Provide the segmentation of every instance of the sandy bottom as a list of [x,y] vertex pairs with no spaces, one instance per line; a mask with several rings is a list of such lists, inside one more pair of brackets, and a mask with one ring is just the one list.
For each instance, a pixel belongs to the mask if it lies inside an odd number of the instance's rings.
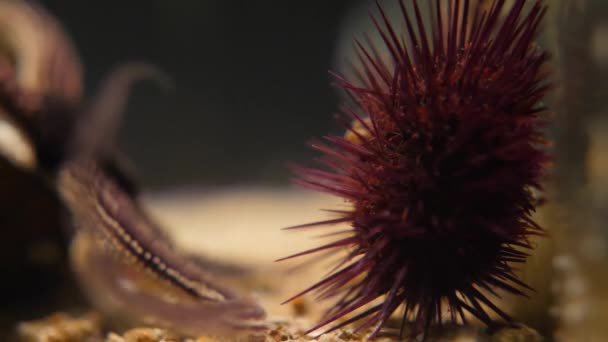
[[[199,190],[177,191],[149,195],[144,198],[144,202],[156,220],[162,224],[178,245],[187,251],[210,258],[246,266],[257,271],[243,284],[235,284],[243,291],[247,291],[259,301],[268,313],[269,331],[265,335],[245,337],[249,341],[256,342],[303,341],[312,340],[314,336],[302,334],[306,329],[313,326],[329,303],[316,301],[311,295],[285,305],[280,303],[320,279],[329,269],[335,259],[330,259],[310,264],[310,258],[276,263],[276,259],[317,246],[330,238],[319,237],[329,231],[344,230],[345,226],[325,227],[292,231],[285,231],[280,228],[331,218],[330,214],[321,210],[345,208],[337,199],[319,194],[286,189],[253,189],[222,191],[205,191]],[[50,316],[43,320],[20,324],[19,331],[22,341],[68,342],[79,341],[135,342],[215,341],[207,336],[194,339],[182,338],[164,330],[152,327],[113,332],[101,332],[99,315],[75,317],[60,314]],[[478,326],[468,327],[449,327],[432,331],[428,341],[541,341],[540,335],[527,327],[506,329],[491,333]],[[352,334],[353,328],[348,327],[318,338],[322,342],[339,341],[359,341],[364,339],[367,332]],[[398,323],[389,322],[387,332],[394,334],[398,328]],[[393,339],[381,336],[381,340]]]

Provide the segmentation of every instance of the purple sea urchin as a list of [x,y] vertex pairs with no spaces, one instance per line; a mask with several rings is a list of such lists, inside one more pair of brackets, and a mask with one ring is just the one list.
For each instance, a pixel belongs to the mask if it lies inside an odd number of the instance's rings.
[[413,320],[413,332],[425,331],[431,323],[446,320],[464,323],[466,311],[490,326],[490,311],[508,321],[512,319],[489,299],[498,290],[523,295],[528,286],[516,277],[512,263],[525,263],[530,236],[543,234],[543,229],[530,218],[538,202],[532,192],[539,188],[548,157],[543,148],[545,140],[540,130],[547,112],[540,101],[549,89],[545,65],[549,55],[533,43],[547,8],[542,1],[494,0],[489,7],[485,2],[429,0],[429,18],[424,18],[417,1],[413,0],[409,14],[405,3],[400,3],[406,32],[400,36],[379,5],[380,20],[372,17],[391,60],[385,63],[382,52],[371,44],[356,43],[360,65],[357,82],[336,75],[339,84],[353,99],[354,105],[343,109],[344,115],[352,122],[345,137],[328,136],[325,143],[314,143],[313,147],[323,154],[324,169],[298,167],[299,184],[341,197],[353,205],[351,209],[339,212],[336,219],[293,227],[300,228],[346,222],[353,227],[347,237],[291,257],[344,247],[349,252],[333,273],[295,296],[316,291],[320,298],[338,298],[336,304],[310,332],[347,317],[328,331],[359,320],[359,330],[375,325],[371,336],[375,336],[388,318],[399,306],[404,305],[403,320]]

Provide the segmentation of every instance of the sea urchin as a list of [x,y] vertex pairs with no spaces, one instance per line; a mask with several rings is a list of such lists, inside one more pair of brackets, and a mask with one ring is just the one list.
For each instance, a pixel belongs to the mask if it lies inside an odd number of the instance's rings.
[[403,320],[411,320],[414,333],[425,331],[432,322],[465,322],[466,311],[490,326],[492,312],[510,322],[510,316],[491,301],[497,290],[522,295],[529,287],[516,277],[512,264],[525,262],[531,247],[530,236],[543,234],[543,229],[530,218],[539,201],[533,193],[539,186],[548,159],[542,128],[548,112],[540,102],[549,89],[546,68],[548,54],[533,43],[546,9],[542,0],[489,1],[428,0],[428,18],[415,0],[410,5],[399,2],[405,31],[401,36],[378,5],[379,19],[372,17],[386,50],[385,54],[368,40],[365,45],[356,41],[359,62],[355,82],[336,75],[339,85],[353,98],[353,104],[345,107],[347,133],[344,137],[332,136],[312,146],[322,153],[323,169],[297,167],[298,184],[342,197],[352,205],[349,210],[339,211],[336,219],[293,227],[298,228],[348,223],[353,227],[343,239],[289,257],[342,248],[348,252],[334,272],[294,297],[316,290],[320,298],[337,298],[336,304],[310,332],[339,320],[331,330],[359,320],[358,330],[376,325],[370,336],[375,336],[392,313],[400,306],[404,307]]

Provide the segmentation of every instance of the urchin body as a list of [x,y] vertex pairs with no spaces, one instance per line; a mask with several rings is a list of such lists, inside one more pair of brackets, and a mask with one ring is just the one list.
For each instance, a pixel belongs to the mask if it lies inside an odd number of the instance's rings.
[[[480,2],[429,0],[430,25],[425,25],[416,0],[410,12],[401,2],[405,32],[396,32],[379,5],[380,20],[373,19],[384,42],[384,54],[370,43],[366,46],[357,42],[360,68],[356,69],[357,80],[351,81],[337,76],[340,86],[348,92],[355,104],[342,110],[351,122],[346,137],[328,137],[326,142],[312,145],[323,154],[324,169],[298,168],[299,184],[342,197],[352,205],[352,209],[341,212],[338,219],[304,226],[347,222],[353,227],[349,236],[303,254],[334,248],[345,248],[349,251],[340,268],[302,293],[317,290],[322,298],[339,298],[315,330],[345,316],[349,318],[333,328],[362,319],[359,329],[375,325],[374,336],[398,306],[405,305],[404,318],[414,321],[414,331],[421,331],[434,321],[442,322],[444,308],[449,309],[448,320],[465,322],[465,311],[490,325],[489,310],[510,321],[509,316],[489,300],[497,289],[519,294],[527,287],[514,273],[512,263],[525,263],[530,235],[542,234],[543,230],[530,218],[538,202],[532,192],[539,185],[548,157],[543,148],[544,138],[540,130],[547,111],[539,104],[548,89],[544,70],[548,55],[533,43],[546,9],[541,1],[534,1],[530,9],[524,12],[525,0],[516,0],[508,8],[502,0],[493,1],[489,9]],[[379,304],[368,306],[383,297]]]

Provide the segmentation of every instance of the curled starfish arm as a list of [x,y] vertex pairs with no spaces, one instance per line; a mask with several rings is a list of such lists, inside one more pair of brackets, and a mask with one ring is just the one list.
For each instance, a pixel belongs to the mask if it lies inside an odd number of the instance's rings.
[[136,82],[149,80],[154,82],[163,90],[173,89],[173,82],[170,76],[157,67],[145,62],[129,62],[114,68],[104,80],[99,88],[95,97],[85,105],[77,123],[67,153],[72,156],[77,155],[103,155],[112,154],[115,149],[113,145],[116,140],[116,134],[121,124],[123,111],[127,104],[130,92]]

